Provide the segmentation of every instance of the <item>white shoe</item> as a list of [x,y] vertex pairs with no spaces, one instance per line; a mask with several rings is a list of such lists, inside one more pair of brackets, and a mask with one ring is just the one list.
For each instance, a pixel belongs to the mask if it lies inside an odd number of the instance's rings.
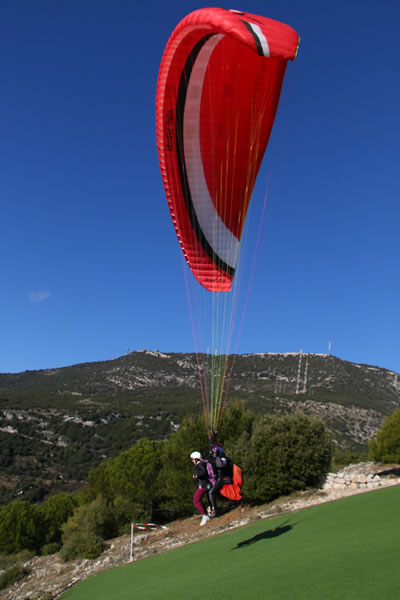
[[206,524],[210,519],[208,515],[203,515],[200,523],[200,527],[201,526],[207,525]]

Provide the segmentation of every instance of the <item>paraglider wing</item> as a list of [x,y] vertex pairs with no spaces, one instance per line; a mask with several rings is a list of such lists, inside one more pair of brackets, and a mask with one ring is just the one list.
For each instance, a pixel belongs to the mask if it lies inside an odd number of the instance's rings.
[[243,484],[242,471],[238,465],[234,464],[233,467],[233,474],[232,483],[228,483],[223,486],[220,491],[221,495],[222,495],[231,500],[238,501],[242,499],[242,491],[241,489]]
[[273,20],[245,13],[217,8],[195,10],[180,22],[170,37],[161,63],[157,88],[156,110],[157,143],[162,177],[172,219],[182,251],[196,279],[209,291],[230,291],[237,262],[241,236],[248,206],[256,178],[272,129],[287,61],[295,58],[299,40],[298,34],[290,27]]

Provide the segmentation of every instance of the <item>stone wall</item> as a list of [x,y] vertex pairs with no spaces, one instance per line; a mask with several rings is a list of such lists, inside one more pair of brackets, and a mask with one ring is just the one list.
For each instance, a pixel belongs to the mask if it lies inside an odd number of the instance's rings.
[[322,489],[357,489],[368,488],[372,489],[395,484],[400,483],[399,473],[395,474],[392,470],[376,472],[377,465],[371,462],[369,463],[360,463],[349,466],[337,473],[328,473],[322,485]]

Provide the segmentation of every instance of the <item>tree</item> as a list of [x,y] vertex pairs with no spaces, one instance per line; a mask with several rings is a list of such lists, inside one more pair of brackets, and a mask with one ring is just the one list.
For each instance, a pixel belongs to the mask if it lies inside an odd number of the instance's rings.
[[72,515],[78,504],[77,499],[72,494],[64,493],[60,493],[49,498],[39,509],[43,518],[45,533],[45,543],[57,543],[61,541],[62,526]]
[[265,416],[258,418],[255,422],[251,433],[245,432],[238,441],[233,458],[237,462],[242,465],[244,476],[243,492],[247,499],[254,502],[268,502],[281,495],[288,494],[317,483],[323,474],[328,471],[332,456],[332,446],[330,437],[322,421],[299,414],[280,416]]
[[26,501],[15,500],[9,504],[0,508],[0,551],[9,554],[16,553],[25,550],[33,550],[37,553],[44,539],[43,518],[38,508]]
[[101,554],[103,548],[104,540],[116,534],[115,523],[110,508],[102,497],[98,496],[97,498],[88,504],[78,507],[74,513],[62,527],[62,538],[63,546],[61,550],[61,554],[64,560],[71,560],[77,557],[81,557],[91,559],[95,558]]
[[111,476],[114,466],[115,458],[110,458],[103,461],[97,466],[91,469],[88,474],[88,480],[89,488],[85,490],[81,497],[90,501],[94,500],[99,494],[109,502],[112,502],[115,495],[111,483]]
[[396,409],[392,415],[386,418],[382,426],[378,432],[375,440],[369,440],[369,459],[376,461],[382,461],[388,463],[400,463],[400,409]]
[[129,500],[133,513],[126,515],[129,519],[140,520],[153,520],[156,516],[161,494],[162,481],[160,475],[163,464],[163,457],[164,443],[146,439],[142,439],[127,451],[123,452],[114,459],[110,472],[110,484],[114,494],[114,502],[117,498],[121,507],[121,499]]
[[250,432],[254,421],[254,413],[250,410],[246,410],[243,402],[237,400],[229,402],[224,412],[221,427],[219,434],[219,440],[225,447],[235,447],[237,441],[244,432]]

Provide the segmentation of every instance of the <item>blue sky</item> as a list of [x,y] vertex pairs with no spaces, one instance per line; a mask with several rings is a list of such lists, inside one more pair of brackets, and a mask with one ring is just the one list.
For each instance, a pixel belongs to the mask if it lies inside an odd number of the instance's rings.
[[[2,0],[0,7],[0,268],[0,372],[19,372],[115,358],[130,350],[157,349],[166,352],[194,351],[181,254],[169,216],[159,170],[155,139],[155,93],[159,65],[165,44],[175,25],[189,12],[210,3],[174,1],[152,5],[121,0]],[[267,207],[244,324],[236,350],[240,352],[329,352],[345,360],[376,365],[400,372],[399,260],[400,256],[399,99],[400,3],[396,0],[349,0],[330,3],[313,0],[248,1],[246,5],[225,6],[264,15],[290,24],[302,36],[298,57],[288,68],[275,128],[253,197],[248,239],[256,239],[257,219],[268,186]]]

